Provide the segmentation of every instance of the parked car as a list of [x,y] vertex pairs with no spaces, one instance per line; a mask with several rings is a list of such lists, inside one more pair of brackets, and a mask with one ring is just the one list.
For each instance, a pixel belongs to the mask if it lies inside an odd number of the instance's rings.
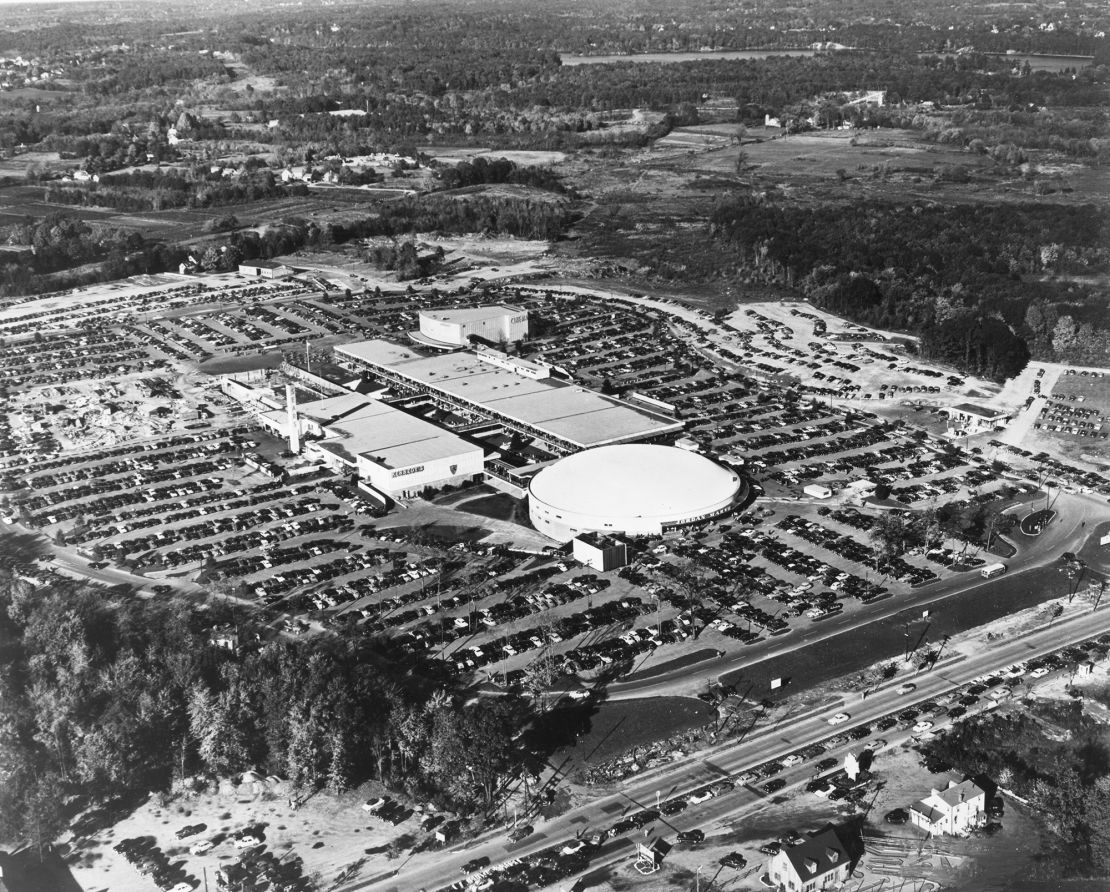
[[677,814],[685,810],[689,807],[689,802],[683,797],[678,797],[667,801],[662,806],[660,810],[663,815],[672,816]]
[[776,778],[763,785],[763,789],[766,793],[771,794],[780,790],[786,787],[786,781],[780,778]]
[[896,808],[886,814],[885,819],[886,823],[894,825],[899,825],[907,823],[909,819],[909,815],[907,810],[903,808]]
[[490,858],[486,856],[481,856],[473,859],[464,864],[461,869],[466,874],[471,874],[482,870],[490,865]]
[[740,852],[732,852],[720,859],[719,862],[722,866],[732,868],[738,870],[743,869],[748,864],[746,859]]
[[203,823],[199,823],[199,824],[187,825],[179,830],[175,834],[178,839],[183,839],[201,832],[207,829],[207,825]]
[[203,854],[211,850],[214,846],[214,842],[211,840],[204,840],[194,844],[189,850],[191,854],[196,855]]
[[677,835],[677,839],[680,843],[695,846],[704,841],[705,835],[703,831],[697,828],[681,832]]

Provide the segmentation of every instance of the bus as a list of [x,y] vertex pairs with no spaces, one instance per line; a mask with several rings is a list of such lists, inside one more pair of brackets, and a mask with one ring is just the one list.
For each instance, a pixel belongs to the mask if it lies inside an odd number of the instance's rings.
[[986,579],[994,578],[1006,572],[1007,566],[1003,563],[999,562],[985,566],[980,571],[981,576]]

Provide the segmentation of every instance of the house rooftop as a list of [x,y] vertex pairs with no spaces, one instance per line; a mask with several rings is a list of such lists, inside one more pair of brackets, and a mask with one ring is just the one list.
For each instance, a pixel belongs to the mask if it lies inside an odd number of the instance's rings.
[[850,863],[851,855],[841,841],[835,829],[830,825],[799,845],[786,848],[782,851],[803,883],[829,872],[846,863]]
[[950,807],[953,807],[962,801],[970,800],[980,796],[985,796],[985,791],[971,780],[966,780],[961,783],[951,785],[945,790],[937,792],[937,797]]

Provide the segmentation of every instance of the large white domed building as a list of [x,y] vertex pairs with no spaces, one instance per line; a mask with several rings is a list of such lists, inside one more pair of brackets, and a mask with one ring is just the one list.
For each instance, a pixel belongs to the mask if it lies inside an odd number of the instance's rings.
[[585,532],[620,533],[635,535],[658,535],[668,528],[699,522],[727,513],[743,496],[745,485],[737,473],[701,455],[668,445],[623,444],[593,448],[569,456],[541,470],[529,484],[529,515],[534,528],[553,539],[566,542]]

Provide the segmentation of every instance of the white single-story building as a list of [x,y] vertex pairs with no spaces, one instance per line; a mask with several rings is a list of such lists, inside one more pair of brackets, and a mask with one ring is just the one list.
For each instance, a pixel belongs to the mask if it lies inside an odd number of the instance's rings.
[[293,275],[295,270],[288,266],[270,261],[259,260],[239,264],[238,271],[240,275],[273,279],[281,278]]

